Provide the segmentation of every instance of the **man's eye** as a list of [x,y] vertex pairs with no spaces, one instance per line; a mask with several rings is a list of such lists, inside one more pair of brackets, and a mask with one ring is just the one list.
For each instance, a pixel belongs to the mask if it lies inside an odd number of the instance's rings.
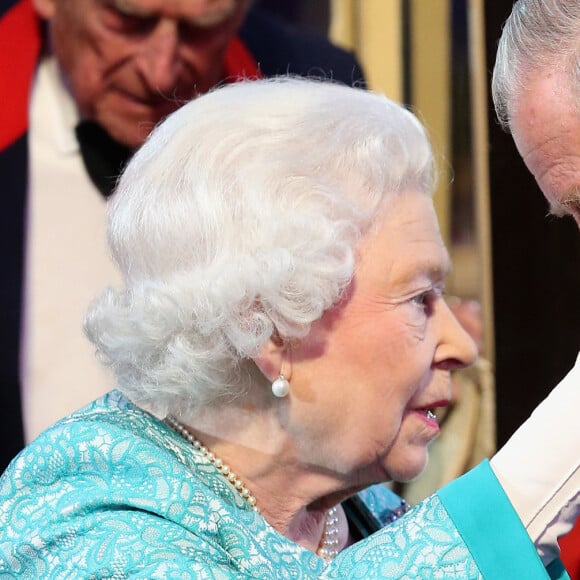
[[126,33],[142,33],[154,28],[158,18],[154,16],[143,16],[127,13],[109,4],[105,9],[103,18],[105,25],[113,30]]
[[211,43],[213,41],[217,40],[219,41],[229,29],[230,25],[230,20],[226,20],[216,25],[205,27],[190,23],[185,22],[181,22],[179,26],[179,36],[184,43],[192,45],[199,45]]

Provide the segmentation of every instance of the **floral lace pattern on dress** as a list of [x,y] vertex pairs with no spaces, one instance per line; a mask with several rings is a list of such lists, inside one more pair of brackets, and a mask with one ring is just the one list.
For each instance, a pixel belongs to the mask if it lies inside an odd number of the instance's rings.
[[[469,579],[481,577],[476,565],[436,495],[379,532],[343,551],[332,563],[325,565],[322,559],[279,534],[254,512],[214,467],[166,425],[129,402],[117,392],[113,392],[57,424],[29,445],[12,463],[0,480],[0,578],[165,578],[226,579],[238,578],[289,579],[390,578]],[[380,502],[380,491],[373,490],[373,502]],[[385,501],[392,501],[392,494],[386,493]]]

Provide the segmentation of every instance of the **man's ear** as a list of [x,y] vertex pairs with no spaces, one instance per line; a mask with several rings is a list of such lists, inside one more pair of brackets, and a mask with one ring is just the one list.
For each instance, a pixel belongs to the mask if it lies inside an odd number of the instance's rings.
[[[46,20],[50,20],[53,18],[56,11],[56,4],[58,0],[33,0],[33,4],[36,11],[40,17]],[[79,1],[77,0],[71,0],[74,1]]]
[[287,347],[277,334],[274,334],[266,343],[261,346],[257,356],[253,359],[256,365],[265,377],[271,382],[275,380],[280,374],[287,371],[288,362],[286,359]]

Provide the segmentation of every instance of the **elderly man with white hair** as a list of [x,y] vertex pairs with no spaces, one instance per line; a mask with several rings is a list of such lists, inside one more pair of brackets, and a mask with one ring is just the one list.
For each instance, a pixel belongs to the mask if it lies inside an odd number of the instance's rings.
[[[541,189],[549,204],[551,213],[557,216],[571,216],[580,228],[580,3],[576,0],[519,0],[515,4],[502,32],[493,73],[492,92],[498,117],[503,126],[511,132],[520,155]],[[567,447],[565,436],[551,456],[551,461],[565,461],[566,454],[575,454],[579,457],[578,449]],[[580,529],[575,530],[575,546],[571,551],[570,565],[580,574]],[[577,474],[566,483],[570,497],[580,492],[580,482]],[[561,421],[576,422],[575,411],[562,407]],[[573,371],[578,390],[580,388],[580,355]],[[538,440],[539,450],[547,445]],[[550,469],[550,462],[541,469]]]

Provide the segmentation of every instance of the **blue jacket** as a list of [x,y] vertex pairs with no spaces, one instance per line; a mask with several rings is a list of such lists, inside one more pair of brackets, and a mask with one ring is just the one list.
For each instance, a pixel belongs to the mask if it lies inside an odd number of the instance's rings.
[[[526,531],[486,462],[429,498],[398,519],[346,549],[329,563],[278,533],[254,510],[209,460],[163,422],[134,406],[115,390],[84,409],[60,421],[25,448],[0,478],[0,576],[31,578],[108,578],[275,579],[279,578],[339,580],[347,578],[533,580],[568,577],[558,560],[547,573]],[[361,500],[378,519],[387,521],[392,494],[384,486],[373,486],[362,493]]]

